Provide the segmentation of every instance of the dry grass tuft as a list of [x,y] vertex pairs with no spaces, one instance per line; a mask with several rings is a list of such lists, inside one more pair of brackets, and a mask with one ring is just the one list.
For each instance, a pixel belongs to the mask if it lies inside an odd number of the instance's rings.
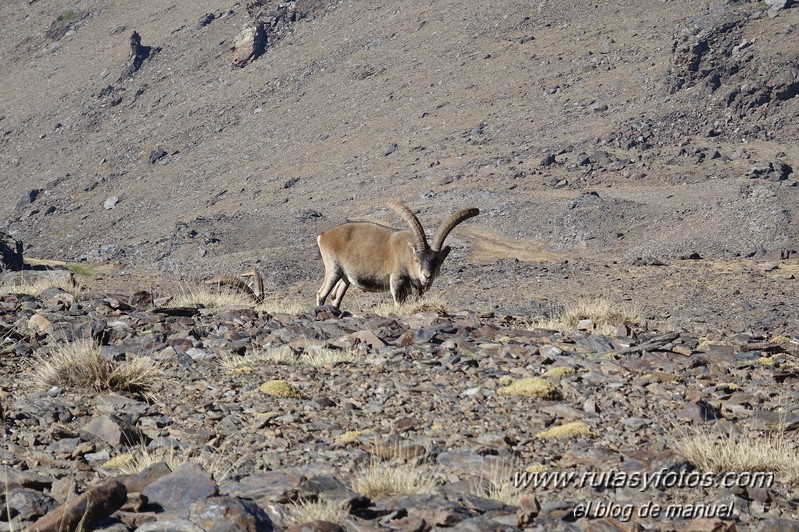
[[511,464],[501,461],[490,461],[486,469],[481,469],[480,477],[471,484],[471,493],[477,496],[501,502],[504,504],[512,506],[518,506],[523,493],[522,489],[514,481],[514,475],[522,469],[517,465]]
[[74,276],[70,275],[55,275],[51,277],[42,276],[29,280],[20,279],[13,284],[0,286],[0,295],[17,294],[26,294],[31,296],[38,297],[47,290],[54,288],[60,289],[76,298],[80,297],[82,290],[82,286],[75,281]]
[[277,348],[255,349],[243,356],[231,354],[226,354],[220,357],[219,361],[223,368],[230,370],[235,370],[243,368],[253,368],[265,365],[294,365],[298,364],[298,358],[291,348],[287,346]]
[[374,430],[366,429],[364,430],[358,430],[348,431],[340,434],[335,437],[334,441],[337,446],[343,447],[348,445],[352,443],[360,441],[361,437],[367,435],[376,433]]
[[241,306],[253,306],[253,300],[243,293],[223,286],[183,287],[182,285],[180,292],[169,300],[168,306],[173,307],[193,307],[200,306],[211,309]]
[[197,463],[219,483],[226,479],[233,467],[229,456],[221,449],[214,449],[210,451],[192,454],[186,451],[179,452],[172,448],[159,447],[151,450],[144,443],[133,447],[127,452],[115,456],[102,465],[104,469],[112,469],[121,474],[136,474],[157,463],[164,462],[173,471],[185,463]]
[[301,364],[307,364],[314,367],[322,367],[333,366],[342,363],[351,363],[363,360],[363,356],[359,353],[350,349],[345,350],[328,348],[309,348],[299,356]]
[[263,394],[275,397],[295,399],[303,399],[304,397],[300,390],[295,386],[287,381],[277,379],[279,380],[270,380],[261,385],[258,389]]
[[118,363],[107,360],[101,356],[99,346],[91,340],[79,340],[74,342],[59,345],[56,351],[50,356],[36,355],[37,364],[33,371],[34,382],[43,389],[55,386],[79,390],[112,391],[145,394],[151,391],[161,375],[161,365],[148,357],[139,357],[124,363]]
[[504,380],[500,383],[507,383],[498,388],[496,393],[499,395],[517,395],[537,398],[549,400],[557,400],[563,398],[560,390],[551,382],[543,378],[537,377],[532,377],[509,381]]
[[396,461],[383,462],[374,458],[369,464],[355,474],[352,480],[352,489],[358,493],[367,497],[387,497],[397,495],[426,494],[431,493],[436,485],[431,469],[426,466],[416,465],[409,462]]
[[770,436],[750,437],[716,434],[705,431],[680,436],[673,445],[674,450],[702,471],[721,473],[726,472],[773,472],[783,481],[793,483],[799,481],[799,452],[793,440],[788,438],[783,431]]
[[615,302],[603,297],[597,296],[593,297],[582,297],[571,303],[565,304],[562,312],[550,320],[539,320],[530,324],[530,329],[537,328],[554,330],[565,332],[574,330],[581,320],[591,320],[594,325],[594,331],[598,334],[611,336],[615,334],[616,330],[620,325],[639,326],[643,324],[644,320],[639,310],[628,303],[622,302]]
[[439,314],[447,314],[447,304],[443,297],[437,293],[430,293],[428,292],[418,299],[411,298],[397,307],[392,298],[388,297],[383,298],[372,307],[367,307],[361,306],[361,310],[371,312],[380,316],[387,317],[395,316],[403,318],[422,312],[431,312]]
[[264,301],[256,306],[257,310],[271,314],[284,314],[295,315],[304,313],[310,310],[314,306],[308,301],[294,298],[281,297],[274,293],[273,295],[264,297]]
[[236,371],[246,368],[250,369],[266,365],[309,365],[313,367],[324,367],[344,363],[356,362],[363,359],[362,355],[353,350],[345,350],[325,348],[308,348],[302,353],[298,355],[287,345],[279,348],[257,349],[243,356],[229,354],[220,357],[220,364],[229,371]]
[[307,499],[302,498],[289,506],[286,513],[286,518],[289,524],[299,525],[315,521],[324,521],[334,523],[340,525],[346,520],[349,515],[349,509],[346,501],[341,501],[335,502],[320,498],[315,500]]

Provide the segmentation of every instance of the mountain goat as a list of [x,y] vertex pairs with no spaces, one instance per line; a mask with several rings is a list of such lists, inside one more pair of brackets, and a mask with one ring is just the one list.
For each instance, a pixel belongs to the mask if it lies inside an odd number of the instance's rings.
[[325,279],[317,294],[317,305],[322,305],[332,292],[332,305],[338,307],[351,283],[364,291],[379,292],[390,290],[396,305],[403,303],[411,295],[418,297],[430,288],[450,250],[449,246],[442,248],[445,239],[456,226],[466,220],[479,214],[479,208],[467,208],[455,212],[441,225],[429,246],[423,227],[413,212],[404,203],[392,201],[387,204],[408,224],[410,230],[401,230],[369,222],[350,222],[339,225],[319,235],[317,241],[325,269]]

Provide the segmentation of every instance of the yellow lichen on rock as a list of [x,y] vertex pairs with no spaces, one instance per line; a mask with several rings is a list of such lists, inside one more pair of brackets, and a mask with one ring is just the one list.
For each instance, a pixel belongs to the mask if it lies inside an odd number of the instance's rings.
[[108,460],[102,464],[102,467],[106,469],[118,469],[125,465],[129,462],[134,458],[133,454],[128,452],[113,457]]
[[596,433],[585,423],[580,421],[574,421],[559,426],[551,427],[545,431],[539,432],[536,436],[542,439],[556,439],[581,436],[591,437],[595,437]]
[[574,374],[577,371],[573,368],[568,366],[559,366],[548,369],[544,374],[543,372],[542,377],[562,377],[562,376]]
[[562,398],[561,393],[555,385],[546,379],[538,377],[532,377],[515,380],[497,390],[497,395],[519,395],[544,399],[554,400]]
[[297,399],[302,399],[303,395],[296,387],[284,380],[271,380],[266,382],[259,387],[260,392],[270,396]]

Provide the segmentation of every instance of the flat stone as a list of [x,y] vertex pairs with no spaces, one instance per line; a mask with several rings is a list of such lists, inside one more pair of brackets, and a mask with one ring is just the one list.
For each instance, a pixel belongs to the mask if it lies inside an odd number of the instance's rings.
[[148,500],[148,507],[152,507],[160,511],[169,510],[185,510],[192,503],[198,500],[215,495],[217,491],[217,487],[210,475],[197,464],[189,462],[183,464],[173,472],[156,480],[144,488],[141,493]]

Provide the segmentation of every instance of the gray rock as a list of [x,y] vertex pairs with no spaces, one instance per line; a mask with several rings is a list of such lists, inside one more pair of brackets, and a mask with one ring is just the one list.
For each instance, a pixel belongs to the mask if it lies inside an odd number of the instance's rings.
[[18,271],[22,269],[23,265],[23,246],[22,241],[17,240],[7,233],[0,231],[0,272],[9,271]]
[[242,68],[262,55],[266,49],[267,43],[267,36],[264,25],[260,22],[254,21],[246,24],[235,38],[232,62],[234,66]]
[[118,196],[110,196],[104,201],[102,205],[104,209],[109,210],[114,208],[118,203],[120,199]]
[[188,462],[183,464],[173,472],[158,479],[147,486],[141,492],[148,502],[147,507],[159,510],[186,510],[190,504],[198,500],[215,495],[218,487],[211,477],[200,465]]
[[775,11],[779,10],[784,9],[791,6],[793,0],[764,0],[771,10]]
[[95,438],[110,445],[115,446],[122,444],[131,445],[135,445],[142,441],[144,437],[132,424],[120,417],[113,415],[102,415],[94,418],[81,428],[82,435],[87,439]]
[[165,515],[159,520],[145,523],[135,529],[135,532],[162,532],[166,531],[175,532],[208,532],[188,519],[177,517],[170,515]]
[[52,498],[36,490],[25,488],[17,488],[7,492],[5,499],[5,504],[3,510],[4,514],[6,509],[24,520],[32,521],[46,514],[59,504]]
[[207,532],[234,532],[238,531],[267,532],[274,530],[274,526],[270,518],[263,509],[251,500],[220,496],[197,500],[192,504],[189,510],[189,519]]

